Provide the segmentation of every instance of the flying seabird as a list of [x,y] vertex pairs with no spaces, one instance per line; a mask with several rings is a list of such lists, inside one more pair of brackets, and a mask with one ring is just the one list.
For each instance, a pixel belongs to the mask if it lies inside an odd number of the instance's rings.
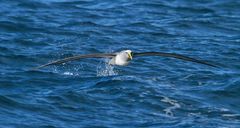
[[62,59],[57,60],[34,68],[32,69],[34,70],[48,66],[53,65],[65,63],[70,61],[82,59],[87,58],[109,58],[111,59],[108,64],[113,65],[124,66],[129,64],[129,63],[133,58],[134,57],[151,56],[158,56],[174,58],[197,63],[207,65],[213,67],[218,67],[205,61],[196,59],[182,55],[173,53],[155,52],[149,52],[135,53],[130,50],[123,50],[123,51],[115,53],[102,53],[90,54],[80,55],[69,57]]

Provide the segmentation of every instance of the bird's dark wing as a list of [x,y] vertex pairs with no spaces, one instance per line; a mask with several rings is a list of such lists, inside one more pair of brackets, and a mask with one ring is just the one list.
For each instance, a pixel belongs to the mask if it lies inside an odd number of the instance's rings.
[[67,62],[80,59],[89,58],[111,58],[116,56],[116,54],[112,53],[103,54],[105,53],[101,54],[92,54],[80,55],[69,57],[62,59],[58,60],[42,65],[41,65],[37,67],[31,69],[34,70],[48,66],[57,64],[61,64]]
[[193,58],[178,54],[172,53],[155,52],[144,52],[142,53],[133,53],[133,56],[137,56],[135,57],[142,56],[158,56],[169,57],[183,60],[188,61],[189,61],[202,64],[214,67],[218,67],[214,65],[202,60],[198,60]]

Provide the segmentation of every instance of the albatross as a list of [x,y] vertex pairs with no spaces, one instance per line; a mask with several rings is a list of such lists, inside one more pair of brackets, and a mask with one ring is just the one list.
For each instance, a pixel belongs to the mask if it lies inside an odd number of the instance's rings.
[[147,52],[137,53],[133,52],[130,50],[125,50],[115,53],[102,53],[88,54],[78,55],[61,59],[42,65],[39,66],[32,69],[34,70],[48,66],[52,65],[61,64],[71,61],[88,58],[108,58],[111,60],[107,63],[110,65],[114,65],[123,66],[128,65],[131,60],[136,57],[151,56],[158,56],[174,58],[186,61],[194,62],[197,63],[213,67],[218,67],[214,65],[202,60],[192,58],[187,56],[174,53],[156,52]]

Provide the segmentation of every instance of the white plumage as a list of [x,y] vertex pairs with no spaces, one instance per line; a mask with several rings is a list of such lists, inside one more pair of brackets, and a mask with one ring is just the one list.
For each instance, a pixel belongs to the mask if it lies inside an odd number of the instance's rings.
[[122,51],[118,53],[117,54],[117,55],[110,60],[109,64],[114,65],[124,66],[129,64],[130,60],[132,60],[132,54],[131,56],[132,52],[131,50],[125,50],[123,51]]

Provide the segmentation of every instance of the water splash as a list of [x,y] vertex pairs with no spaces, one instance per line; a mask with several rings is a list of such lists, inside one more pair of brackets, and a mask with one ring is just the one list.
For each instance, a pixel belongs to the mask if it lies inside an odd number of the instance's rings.
[[80,76],[81,74],[80,70],[83,71],[84,69],[83,65],[82,64],[76,65],[75,65],[72,67],[71,65],[67,65],[63,64],[60,66],[53,66],[52,71],[55,73],[68,76]]
[[108,63],[107,59],[105,62],[100,62],[100,64],[98,64],[97,71],[97,76],[109,76],[118,75],[118,72],[114,70],[114,67],[108,64]]
[[67,75],[74,75],[74,73],[70,72],[65,72],[62,74]]

